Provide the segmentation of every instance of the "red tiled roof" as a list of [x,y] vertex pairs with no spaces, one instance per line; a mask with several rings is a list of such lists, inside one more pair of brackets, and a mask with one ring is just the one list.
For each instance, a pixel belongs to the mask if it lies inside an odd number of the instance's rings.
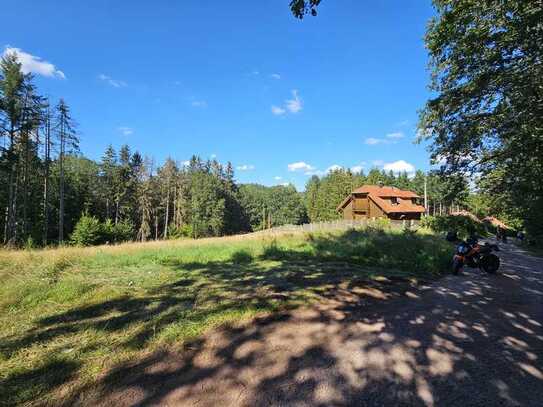
[[415,192],[404,190],[394,187],[370,185],[365,185],[354,190],[353,193],[368,193],[374,196],[382,197],[415,198],[420,198]]
[[[343,208],[352,198],[353,194],[368,194],[369,198],[376,204],[386,213],[424,213],[425,209],[423,206],[412,203],[411,198],[421,198],[414,192],[393,187],[378,186],[372,185],[365,185],[354,190],[351,195],[350,195],[344,199],[337,209],[338,211]],[[382,198],[391,198],[393,197],[398,198],[398,204],[394,205],[387,199]]]
[[417,205],[406,199],[398,199],[399,204],[393,205],[389,200],[383,199],[378,196],[374,196],[371,192],[369,195],[370,199],[374,201],[385,213],[424,213],[425,209],[423,206]]

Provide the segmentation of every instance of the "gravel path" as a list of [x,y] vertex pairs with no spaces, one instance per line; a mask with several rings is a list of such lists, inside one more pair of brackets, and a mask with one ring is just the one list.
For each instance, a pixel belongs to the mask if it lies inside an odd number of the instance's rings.
[[247,326],[221,330],[210,334],[179,354],[167,352],[153,355],[135,365],[122,367],[104,379],[104,388],[80,404],[91,405],[140,406],[144,405],[171,406],[345,406],[543,406],[543,259],[530,256],[513,245],[501,245],[502,270],[500,275],[488,276],[473,270],[462,276],[448,276],[430,285],[414,288],[401,284],[349,287],[337,291],[324,305],[277,316],[259,319]]

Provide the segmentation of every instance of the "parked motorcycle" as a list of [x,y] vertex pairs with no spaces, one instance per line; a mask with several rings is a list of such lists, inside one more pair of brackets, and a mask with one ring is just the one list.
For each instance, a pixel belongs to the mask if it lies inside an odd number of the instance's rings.
[[499,251],[499,247],[494,244],[479,244],[477,238],[471,238],[465,241],[460,241],[457,246],[455,254],[453,257],[453,274],[458,274],[465,265],[472,268],[478,268],[483,271],[490,274],[495,274],[499,268],[500,264],[500,258],[492,252]]

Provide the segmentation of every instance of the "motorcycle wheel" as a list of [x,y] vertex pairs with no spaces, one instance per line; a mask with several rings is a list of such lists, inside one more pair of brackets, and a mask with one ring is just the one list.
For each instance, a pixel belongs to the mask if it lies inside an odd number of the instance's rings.
[[500,264],[500,258],[493,254],[489,254],[481,259],[481,263],[480,264],[482,269],[487,273],[491,274],[495,274],[499,268]]
[[458,275],[463,266],[463,261],[459,259],[455,258],[453,261],[453,264],[452,271],[454,275]]

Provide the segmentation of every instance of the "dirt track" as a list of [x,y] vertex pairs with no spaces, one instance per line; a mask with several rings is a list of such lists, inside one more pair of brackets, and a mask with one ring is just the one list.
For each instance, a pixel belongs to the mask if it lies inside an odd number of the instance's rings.
[[237,406],[283,405],[294,406],[396,406],[489,406],[504,405],[543,406],[543,260],[526,254],[508,244],[501,253],[503,267],[500,276],[487,276],[471,270],[465,276],[448,276],[431,285],[414,289],[408,286],[355,287],[335,293],[329,302],[318,307],[258,320],[245,327],[225,329],[208,335],[181,353],[158,353],[135,365],[122,367],[104,378],[104,386],[92,396],[85,397],[84,405]]

